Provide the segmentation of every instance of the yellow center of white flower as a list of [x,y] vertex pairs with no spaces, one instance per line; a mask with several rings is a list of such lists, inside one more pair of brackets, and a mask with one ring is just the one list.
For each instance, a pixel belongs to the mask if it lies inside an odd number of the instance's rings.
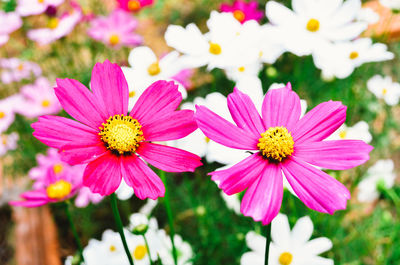
[[243,12],[240,10],[235,10],[233,13],[233,15],[235,18],[236,19],[240,22],[243,22],[245,20],[245,16],[244,12]]
[[291,253],[287,252],[283,252],[279,257],[279,263],[282,265],[289,265],[291,264],[293,259],[293,255]]
[[347,131],[345,130],[344,130],[339,133],[339,137],[342,139],[345,139],[347,135]]
[[209,51],[211,54],[218,55],[222,52],[221,46],[219,44],[210,42],[209,45]]
[[131,11],[138,11],[141,7],[141,3],[137,0],[130,0],[128,3],[128,9]]
[[308,31],[312,32],[316,32],[318,31],[320,27],[320,23],[317,19],[311,18],[308,22],[306,27]]
[[109,118],[99,129],[100,129],[99,135],[101,136],[101,140],[106,144],[108,149],[118,152],[119,154],[123,154],[127,152],[135,152],[138,147],[140,142],[144,141],[143,132],[141,129],[142,127],[138,121],[130,116],[118,115],[114,115]]
[[0,112],[0,119],[2,119],[6,116],[5,112],[1,111]]
[[385,87],[382,91],[382,94],[385,95],[386,95],[388,91]]
[[242,66],[238,68],[239,73],[240,72],[244,72],[245,71],[245,67]]
[[117,249],[114,245],[110,245],[109,249],[110,251],[111,252],[115,252]]
[[52,18],[50,18],[48,22],[48,26],[50,29],[54,29],[58,27],[59,21],[59,19],[54,17]]
[[135,91],[130,91],[129,94],[129,98],[133,98],[135,95],[136,94]]
[[43,100],[41,104],[42,106],[42,107],[46,108],[49,107],[51,102],[48,100]]
[[161,71],[160,67],[158,62],[155,62],[153,63],[148,67],[147,72],[148,70],[149,75],[153,76],[158,75]]
[[289,156],[293,153],[294,149],[294,142],[292,137],[290,133],[285,127],[271,127],[265,132],[260,135],[263,136],[259,139],[259,143],[257,145],[263,156],[274,162],[281,162],[285,158]]
[[147,252],[147,247],[144,245],[138,245],[135,249],[133,253],[133,255],[136,261],[137,260],[141,260],[146,256]]
[[117,34],[113,34],[109,37],[109,41],[110,45],[114,46],[118,44],[119,44],[120,40],[120,38]]
[[350,53],[349,57],[352,61],[353,60],[359,57],[359,53],[355,51],[354,51]]
[[52,199],[62,199],[69,195],[72,189],[72,184],[64,180],[60,180],[50,185],[49,185],[46,190],[47,194],[48,197]]

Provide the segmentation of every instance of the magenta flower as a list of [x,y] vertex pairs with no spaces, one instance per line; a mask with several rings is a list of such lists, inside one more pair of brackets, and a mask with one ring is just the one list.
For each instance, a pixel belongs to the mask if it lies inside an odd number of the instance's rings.
[[126,11],[132,12],[136,12],[146,6],[152,5],[154,1],[152,0],[117,0],[120,8]]
[[91,25],[88,31],[88,35],[92,38],[96,40],[100,41],[107,45],[117,48],[124,46],[136,46],[142,42],[142,37],[133,32],[137,27],[138,22],[128,13],[120,9],[116,9],[107,17],[100,17],[92,20]]
[[48,7],[53,6],[57,6],[63,3],[65,1],[63,0],[18,0],[18,4],[16,8],[16,12],[18,13],[22,16],[37,15],[43,13],[47,10]]
[[8,42],[9,38],[9,34],[10,34],[18,29],[22,26],[22,20],[16,13],[12,12],[7,13],[3,11],[0,11],[0,26],[1,24],[0,31],[0,46],[1,46]]
[[300,119],[301,111],[300,100],[297,94],[291,90],[290,83],[284,88],[271,90],[266,94],[262,106],[262,118],[259,114],[249,96],[236,89],[228,97],[228,107],[236,126],[217,115],[203,106],[197,106],[197,111],[195,115],[198,124],[203,133],[212,140],[228,147],[254,152],[252,155],[228,169],[211,172],[212,180],[219,182],[219,186],[226,194],[230,195],[247,190],[242,200],[241,211],[245,216],[250,216],[256,221],[261,221],[264,225],[270,223],[279,212],[281,205],[283,193],[283,172],[297,196],[310,208],[317,211],[332,214],[337,210],[346,208],[346,204],[351,195],[346,187],[323,171],[316,169],[313,165],[329,169],[338,170],[348,169],[360,165],[369,159],[369,153],[374,147],[358,140],[323,141],[344,123],[346,116],[346,107],[339,102],[329,101],[317,106]]
[[153,142],[173,140],[187,136],[197,128],[193,111],[187,110],[175,111],[183,98],[174,82],[158,81],[152,84],[140,97],[128,115],[128,104],[129,96],[128,85],[120,67],[105,60],[105,63],[96,63],[92,73],[91,86],[92,92],[76,80],[66,79],[58,79],[55,91],[58,98],[65,111],[78,121],[56,116],[43,116],[31,126],[35,129],[34,136],[47,145],[59,149],[63,160],[71,164],[82,164],[87,163],[83,178],[83,185],[89,187],[93,192],[108,195],[114,192],[120,184],[123,178],[128,185],[133,188],[136,195],[141,199],[148,198],[155,199],[164,195],[165,189],[162,181],[146,164],[143,160],[164,171],[173,172],[194,171],[196,167],[201,166],[200,157],[188,152],[175,148],[154,143]]
[[233,4],[234,5],[230,5],[226,3],[221,4],[220,9],[221,12],[228,12],[233,13],[233,15],[239,22],[243,23],[249,20],[255,20],[259,22],[263,17],[263,11],[257,10],[258,6],[258,5],[257,1],[253,0],[248,3],[245,1],[240,0],[236,0]]

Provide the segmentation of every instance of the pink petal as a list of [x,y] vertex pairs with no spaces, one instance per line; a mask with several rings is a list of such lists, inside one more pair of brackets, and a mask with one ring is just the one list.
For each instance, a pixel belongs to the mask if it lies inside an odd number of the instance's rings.
[[254,104],[251,100],[249,96],[243,93],[239,89],[235,88],[233,93],[229,94],[227,99],[230,112],[233,119],[239,128],[241,128],[252,134],[259,138],[261,133],[265,132],[265,128],[262,120]]
[[80,123],[70,119],[62,117],[54,116],[42,116],[37,119],[39,120],[31,125],[34,130],[33,135],[42,142],[47,145],[58,149],[67,144],[72,144],[75,142],[85,142],[86,145],[94,145],[98,144],[100,140],[98,135],[98,131]]
[[47,200],[48,198],[48,197],[45,190],[30,190],[32,191],[27,191],[21,194],[20,197],[26,200]]
[[99,102],[96,96],[92,93],[83,85],[79,82],[75,80],[71,79],[57,79],[57,86],[55,90],[56,95],[65,111],[77,120],[95,129],[97,129],[104,122],[110,117],[105,113],[104,106],[101,102]]
[[301,110],[300,99],[296,93],[291,90],[290,82],[286,87],[278,89],[274,89],[267,92],[264,99],[262,107],[262,113],[264,124],[266,128],[272,127],[283,126],[287,128],[289,132],[293,132],[293,129],[299,120],[301,114]]
[[250,150],[257,150],[258,138],[251,135],[246,131],[234,125],[203,106],[196,106],[196,111],[195,116],[198,126],[207,137],[216,142],[225,146],[237,149]]
[[230,195],[238,193],[243,191],[255,182],[259,178],[260,178],[263,171],[268,164],[268,161],[265,160],[257,153],[250,156],[233,166],[227,169],[223,170],[215,171],[208,174],[212,176],[212,180],[219,182],[219,188],[223,190],[226,194]]
[[186,151],[176,148],[163,145],[156,144],[150,143],[141,143],[139,148],[137,152],[143,159],[152,165],[164,171],[171,172],[188,172],[186,171],[194,172],[196,168],[202,165],[200,157],[196,155]]
[[128,185],[134,189],[135,195],[139,198],[143,200],[147,198],[150,198],[154,200],[159,197],[163,197],[165,193],[165,188],[163,183],[161,180],[141,159],[134,155],[130,156],[125,156],[121,161],[121,168],[125,181]]
[[163,141],[174,140],[182,138],[188,135],[197,129],[197,124],[194,118],[194,112],[191,110],[181,110],[172,112],[149,123],[142,127],[144,137],[146,141]]
[[328,101],[318,105],[310,111],[298,122],[293,130],[292,136],[296,144],[300,144],[304,142],[313,142],[320,141],[328,137],[340,127],[344,122],[346,118],[346,111],[347,107],[340,102],[334,101]]
[[269,164],[264,170],[262,176],[249,187],[242,200],[241,207],[241,212],[246,216],[250,216],[256,221],[262,221],[263,226],[269,224],[276,216],[279,213],[281,206],[283,194],[283,179],[281,170],[279,165],[273,164]]
[[66,145],[62,146],[63,151],[60,152],[61,158],[64,161],[71,165],[81,164],[85,164],[88,163],[101,156],[106,152],[109,152],[103,143],[99,143],[99,144],[91,146],[85,146],[72,148],[68,145]]
[[295,146],[295,151],[294,156],[300,158],[306,162],[324,168],[335,170],[342,170],[349,169],[362,164],[369,160],[369,153],[373,148],[373,147],[360,140],[338,140],[334,141],[329,141],[313,142]]
[[320,212],[332,214],[337,210],[346,209],[347,200],[350,199],[350,193],[346,187],[338,181],[326,173],[311,166],[299,159],[294,157],[292,157],[284,163],[282,163],[282,168],[285,175],[291,186],[296,194],[303,202],[307,207]]
[[108,117],[113,116],[117,114],[124,114],[124,115],[128,113],[128,106],[129,92],[127,82],[123,73],[121,69],[117,64],[113,64],[107,60],[103,63],[97,63],[94,67],[92,72],[91,83],[91,88],[94,94],[97,98],[99,102],[102,102],[106,113]]
[[131,116],[139,121],[141,125],[145,125],[152,122],[153,120],[172,112],[176,110],[182,100],[182,95],[178,90],[178,86],[172,81],[167,82],[167,81],[160,80],[155,82],[145,90],[143,94],[141,95],[130,113],[130,117]]
[[89,187],[92,192],[101,194],[103,196],[109,195],[117,190],[121,182],[122,177],[121,173],[120,164],[120,157],[119,157],[109,152],[104,155],[89,163],[86,167],[83,178],[83,185]]
[[20,207],[24,207],[31,208],[42,206],[50,202],[51,201],[45,200],[28,200],[26,201],[11,201],[10,200],[9,205]]

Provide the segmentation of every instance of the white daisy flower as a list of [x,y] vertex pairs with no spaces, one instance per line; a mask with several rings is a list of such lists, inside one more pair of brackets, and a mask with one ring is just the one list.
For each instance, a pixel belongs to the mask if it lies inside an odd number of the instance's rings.
[[380,15],[372,9],[370,8],[361,8],[360,12],[358,13],[357,20],[359,21],[363,21],[369,24],[376,24],[380,19]]
[[400,0],[379,0],[380,4],[391,9],[396,10],[400,10]]
[[371,202],[379,198],[379,194],[378,185],[384,185],[388,189],[393,187],[396,176],[394,172],[394,162],[390,159],[385,160],[378,160],[373,166],[369,168],[364,179],[359,183],[358,188],[359,189],[357,197],[360,202]]
[[[290,230],[290,226],[286,215],[280,214],[272,221],[272,228],[271,232],[272,240],[270,247],[269,259],[268,264],[273,265],[332,265],[334,264],[333,260],[321,257],[318,255],[332,248],[332,243],[330,239],[323,237],[310,240],[313,230],[313,224],[311,220],[308,216],[299,218],[292,230]],[[252,250],[244,254],[241,258],[241,265],[263,265],[264,263],[266,238],[253,232],[249,232],[246,236],[247,246]]]
[[344,124],[330,136],[325,140],[361,140],[369,144],[372,140],[372,136],[369,131],[369,125],[364,121],[360,121],[354,125],[350,127],[349,127]]
[[19,137],[18,133],[14,132],[8,135],[2,134],[0,136],[0,156],[2,156],[6,154],[9,150],[15,150],[17,147],[17,143],[19,139]]
[[383,77],[379,75],[375,75],[375,76],[368,80],[367,84],[368,90],[372,92],[378,99],[383,99],[388,105],[392,106],[398,104],[400,97],[400,84],[396,82],[393,82],[392,77],[388,76]]
[[118,188],[115,193],[116,193],[118,199],[121,200],[125,200],[129,199],[134,195],[134,191],[133,188],[132,188],[126,184],[126,182],[122,179],[120,186]]
[[[169,235],[166,234],[165,230],[160,229],[162,230],[158,230],[157,234],[159,242],[162,245],[158,253],[163,265],[174,265],[174,262],[172,254],[172,243]],[[193,263],[189,260],[193,257],[193,252],[191,247],[188,243],[184,241],[180,235],[175,234],[174,240],[174,244],[177,251],[178,262],[176,263],[179,265],[190,265]]]

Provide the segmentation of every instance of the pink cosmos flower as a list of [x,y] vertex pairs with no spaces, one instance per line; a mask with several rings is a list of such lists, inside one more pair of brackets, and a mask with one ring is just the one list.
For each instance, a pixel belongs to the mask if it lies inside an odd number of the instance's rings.
[[173,172],[194,171],[196,167],[201,166],[200,157],[188,152],[175,148],[154,143],[153,142],[165,141],[178,139],[188,135],[197,128],[193,111],[187,110],[175,111],[183,98],[174,82],[158,81],[152,84],[140,97],[128,115],[128,104],[129,96],[128,85],[121,69],[118,65],[106,61],[102,63],[97,63],[93,69],[91,83],[92,92],[76,80],[68,79],[57,79],[56,95],[65,111],[78,121],[56,116],[45,116],[39,117],[39,121],[33,124],[34,131],[33,135],[48,146],[59,149],[63,160],[71,164],[81,164],[88,163],[84,172],[83,185],[89,187],[93,192],[108,195],[116,191],[123,178],[128,185],[133,188],[136,195],[141,199],[148,198],[155,199],[164,195],[165,189],[162,181],[146,164],[143,160],[164,171]]
[[1,133],[5,132],[14,121],[15,117],[15,108],[16,104],[20,102],[20,98],[17,94],[16,96],[11,96],[7,98],[0,100],[0,133]]
[[257,1],[253,0],[248,3],[245,1],[240,0],[236,0],[233,4],[234,5],[228,5],[230,4],[226,3],[221,4],[220,9],[221,12],[228,12],[233,13],[234,17],[240,22],[243,23],[249,20],[255,20],[259,22],[263,17],[263,11],[257,10],[258,6],[258,5]]
[[346,107],[339,102],[330,101],[321,103],[300,119],[301,111],[300,100],[297,94],[291,90],[291,84],[283,88],[271,90],[266,94],[262,106],[262,118],[258,112],[250,97],[236,89],[228,97],[228,107],[236,126],[222,118],[203,106],[197,106],[196,119],[199,127],[207,137],[214,141],[231,148],[253,151],[252,155],[228,169],[211,172],[212,180],[219,182],[219,187],[228,195],[246,191],[241,204],[241,212],[246,216],[250,216],[256,221],[261,221],[265,225],[271,222],[280,210],[283,193],[283,181],[282,172],[299,198],[310,208],[317,211],[332,214],[337,210],[346,208],[346,204],[351,195],[346,187],[329,175],[313,166],[336,170],[344,170],[360,165],[369,159],[369,152],[374,148],[360,140],[323,141],[343,124],[346,118]]
[[50,6],[57,6],[63,3],[65,1],[63,0],[18,0],[16,11],[18,13],[22,16],[37,15],[42,13],[46,11],[46,9]]
[[12,133],[7,135],[5,134],[0,134],[0,156],[4,156],[9,150],[15,150],[17,147],[17,143],[19,139],[19,137],[18,133],[14,132]]
[[149,5],[152,5],[154,1],[152,0],[117,0],[121,9],[122,9],[129,12],[136,12],[140,10],[142,8]]
[[54,90],[49,81],[45,77],[41,77],[36,80],[34,84],[25,85],[21,89],[21,103],[14,107],[16,112],[29,118],[35,118],[42,115],[49,114],[53,114],[57,113],[61,110],[61,106],[54,92]]
[[92,20],[91,25],[88,31],[88,35],[92,38],[96,40],[100,41],[107,45],[117,48],[123,46],[127,46],[131,47],[140,44],[142,41],[142,37],[134,33],[134,31],[137,27],[138,23],[130,14],[120,9],[116,9],[107,17],[100,17]]
[[5,58],[0,60],[0,68],[2,68],[1,73],[1,81],[6,84],[14,82],[18,82],[24,79],[30,78],[32,74],[37,77],[41,75],[42,71],[39,65],[35,63],[28,61],[23,61],[17,58]]
[[3,11],[0,11],[0,26],[1,24],[0,31],[0,46],[1,46],[8,42],[9,38],[9,34],[10,34],[18,29],[22,26],[22,20],[16,13],[12,12],[7,13]]
[[27,34],[28,38],[36,42],[41,45],[46,45],[51,43],[71,33],[75,26],[80,22],[83,17],[82,11],[79,5],[71,5],[73,8],[71,12],[64,13],[61,17],[53,17],[49,18],[48,22],[48,26],[46,28],[42,28],[29,30]]

